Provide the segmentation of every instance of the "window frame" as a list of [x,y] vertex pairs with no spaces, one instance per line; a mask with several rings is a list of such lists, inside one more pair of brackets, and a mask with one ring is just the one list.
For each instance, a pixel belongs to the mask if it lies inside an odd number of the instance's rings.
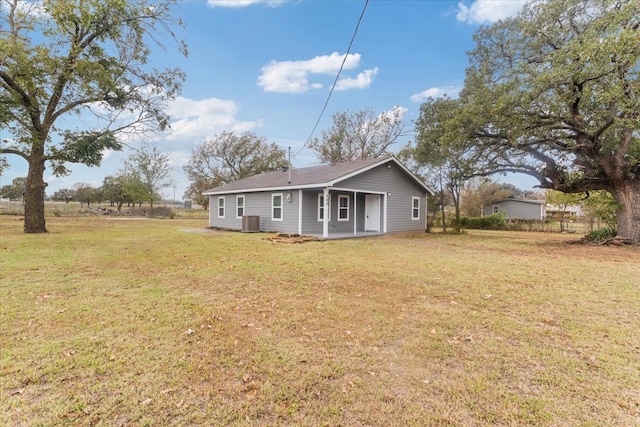
[[[245,207],[246,199],[244,195],[237,195],[236,198],[236,217],[237,219],[241,218],[245,215],[246,205]],[[242,200],[242,206],[240,206],[239,201]],[[242,214],[240,214],[240,209],[242,209]]]
[[[271,220],[274,221],[283,221],[284,213],[284,197],[283,193],[272,193],[271,202]],[[280,217],[278,218],[274,215],[275,213],[275,209],[280,209]],[[277,197],[281,198],[280,199],[280,205],[278,206],[275,205],[274,202]]]
[[[226,197],[224,196],[218,196],[217,209],[217,217],[220,218],[224,219],[226,214]],[[221,205],[220,201],[221,202],[223,203]]]
[[323,218],[321,214],[322,213],[323,214],[325,210],[325,207],[328,212],[328,220],[330,223],[331,219],[331,213],[330,202],[331,196],[329,193],[329,202],[328,206],[325,206],[323,202],[324,194],[323,192],[319,192],[318,195],[317,217],[317,222],[323,222]]
[[493,205],[493,214],[498,214],[500,211],[500,206],[498,205]]
[[[420,197],[417,197],[413,196],[412,198],[411,207],[411,219],[414,220],[420,220]],[[416,200],[417,202],[417,207],[416,204]]]
[[[350,196],[345,194],[339,194],[338,197],[338,206],[337,219],[338,221],[347,222],[351,219],[349,219],[350,207]],[[346,205],[345,207],[341,206],[341,200],[346,200]],[[345,211],[346,209],[346,217],[344,218],[341,217],[341,212]]]

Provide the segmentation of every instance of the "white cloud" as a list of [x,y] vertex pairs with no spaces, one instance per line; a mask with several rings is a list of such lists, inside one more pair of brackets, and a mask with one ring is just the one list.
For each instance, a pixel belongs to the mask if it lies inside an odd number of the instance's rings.
[[378,117],[380,119],[384,118],[384,119],[392,121],[402,121],[409,110],[405,107],[396,105],[390,110],[381,113]]
[[312,89],[318,89],[323,87],[322,83],[314,82],[309,82],[309,76],[315,74],[336,75],[344,59],[344,64],[343,70],[358,68],[361,56],[360,54],[349,54],[345,61],[344,56],[335,52],[330,55],[318,56],[309,60],[293,61],[272,61],[261,69],[262,73],[258,78],[258,85],[262,87],[267,92],[296,93],[304,93]]
[[282,5],[286,0],[207,0],[207,4],[211,7],[223,7],[238,8],[250,6],[256,4],[265,4],[274,7]]
[[452,98],[457,98],[459,93],[462,88],[458,87],[450,86],[445,88],[441,88],[433,87],[416,94],[410,96],[411,101],[416,102],[425,102],[429,98],[441,98],[445,96]]
[[199,143],[212,136],[225,130],[232,130],[240,132],[248,131],[262,126],[262,121],[240,121],[236,116],[239,111],[239,107],[234,101],[211,98],[200,100],[195,100],[182,97],[178,97],[170,106],[168,111],[171,118],[171,128],[165,139],[171,141],[189,141],[193,143]]
[[458,21],[465,22],[471,24],[488,24],[493,23],[508,17],[515,16],[526,2],[526,0],[475,0],[469,5],[465,2],[458,2],[458,11],[456,17]]
[[360,73],[354,78],[347,78],[341,79],[336,83],[335,90],[338,91],[352,89],[360,89],[369,87],[373,79],[376,75],[378,71],[378,67],[372,69],[364,71]]

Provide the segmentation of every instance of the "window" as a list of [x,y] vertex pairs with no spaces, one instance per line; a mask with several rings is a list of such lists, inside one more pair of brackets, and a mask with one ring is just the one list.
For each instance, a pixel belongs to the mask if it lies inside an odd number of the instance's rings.
[[420,218],[420,198],[418,197],[412,197],[412,220],[419,220]]
[[224,196],[220,196],[219,198],[218,196],[218,218],[224,218],[225,216],[225,198]]
[[276,193],[272,195],[272,220],[277,221],[283,221],[283,193]]
[[349,219],[349,200],[351,198],[347,195],[339,195],[338,198],[338,221],[348,221]]
[[[324,194],[319,192],[318,197],[318,221],[323,221],[324,219],[325,205],[324,198]],[[331,219],[331,216],[330,207],[328,209],[328,221],[332,220]]]
[[236,199],[236,205],[237,211],[236,216],[237,218],[241,218],[244,214],[245,210],[245,199],[244,195],[238,195]]
[[493,205],[493,214],[498,214],[499,212],[499,205]]

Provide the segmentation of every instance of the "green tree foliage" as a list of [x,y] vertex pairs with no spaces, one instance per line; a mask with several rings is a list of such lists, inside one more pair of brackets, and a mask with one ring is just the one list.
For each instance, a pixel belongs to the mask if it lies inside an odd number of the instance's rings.
[[[20,0],[0,0],[0,106],[0,121],[12,136],[1,142],[0,153],[19,156],[28,162],[27,188],[25,196],[25,232],[32,233],[46,232],[44,213],[45,165],[49,162],[55,175],[67,174],[66,163],[82,163],[89,166],[99,165],[104,151],[123,149],[118,136],[124,133],[164,130],[169,123],[164,104],[179,92],[184,76],[179,69],[154,70],[150,66],[152,41],[167,37],[178,43],[180,50],[186,55],[186,47],[174,35],[172,28],[182,25],[172,8],[176,0],[82,0],[29,2]],[[61,123],[74,116],[82,116],[77,125],[86,124],[86,128],[63,129]]]
[[380,157],[388,154],[389,147],[395,143],[402,136],[406,134],[404,116],[406,110],[397,106],[392,109],[377,115],[371,107],[355,112],[341,112],[334,114],[332,127],[328,130],[321,133],[321,137],[312,139],[309,146],[315,153],[318,159],[324,163],[336,163]]
[[597,223],[604,222],[608,230],[615,230],[617,225],[616,216],[616,212],[618,209],[618,205],[611,195],[611,194],[605,191],[591,191],[588,196],[583,199],[581,204],[587,218],[593,223]]
[[108,200],[112,206],[116,204],[118,212],[120,211],[124,203],[133,203],[134,201],[129,183],[131,180],[129,176],[125,174],[109,175],[103,179],[103,183],[101,189],[104,200]]
[[185,194],[186,197],[204,206],[208,206],[208,197],[202,196],[202,192],[226,183],[236,181],[259,173],[276,170],[288,164],[285,157],[285,151],[281,149],[274,143],[268,143],[266,138],[257,136],[250,132],[239,134],[232,132],[224,132],[206,141],[192,150],[191,161],[183,168],[191,183]]
[[168,153],[160,152],[157,147],[144,144],[141,148],[130,155],[125,163],[125,192],[135,201],[141,201],[150,203],[151,211],[151,216],[153,216],[153,204],[161,199],[160,191],[173,185],[171,159]]
[[65,201],[63,202],[68,203],[75,198],[75,190],[73,189],[61,189],[53,193],[52,199],[56,201]]
[[89,184],[80,182],[73,185],[75,190],[74,199],[75,200],[81,203],[81,209],[86,204],[89,209],[91,202],[98,203],[101,201],[102,195],[101,190],[93,187]]
[[24,177],[13,178],[12,184],[0,187],[0,197],[5,198],[12,200],[22,200],[26,186],[26,178]]
[[602,0],[591,2],[580,0],[535,0],[527,3],[519,16],[480,29],[475,35],[476,47],[469,55],[470,62],[457,114],[445,124],[447,133],[457,132],[457,143],[468,142],[473,146],[477,174],[501,172],[525,173],[537,178],[541,187],[569,193],[604,190],[612,194],[618,205],[617,218],[618,234],[636,244],[640,244],[640,78],[640,45],[639,40],[640,2],[623,0]]
[[554,190],[547,190],[545,200],[548,209],[549,204],[557,207],[560,212],[560,228],[561,232],[565,232],[565,220],[568,218],[567,213],[567,209],[571,206],[575,206],[580,205],[585,196],[584,193],[565,193]]
[[[420,108],[420,115],[415,124],[416,136],[416,144],[413,154],[415,161],[433,169],[433,175],[438,178],[436,185],[442,193],[445,189],[449,192],[453,201],[455,210],[455,227],[459,232],[461,194],[465,181],[473,175],[472,162],[469,155],[469,146],[465,140],[459,140],[457,132],[450,133],[451,129],[443,124],[454,119],[460,107],[460,101],[445,97],[438,99],[429,98]],[[443,220],[443,227],[446,227],[444,219],[444,203],[441,201]]]

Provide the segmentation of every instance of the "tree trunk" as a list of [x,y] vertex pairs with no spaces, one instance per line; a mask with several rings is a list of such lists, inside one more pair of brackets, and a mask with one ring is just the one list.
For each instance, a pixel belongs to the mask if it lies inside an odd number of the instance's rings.
[[24,233],[46,233],[47,231],[45,222],[44,207],[45,189],[46,185],[44,179],[45,163],[43,159],[43,155],[34,148],[35,153],[32,152],[29,162],[29,168],[26,183],[27,190],[24,195],[25,212],[24,221]]
[[617,214],[617,236],[624,239],[629,239],[635,245],[640,245],[640,181],[631,180],[613,188],[611,192],[618,205]]

